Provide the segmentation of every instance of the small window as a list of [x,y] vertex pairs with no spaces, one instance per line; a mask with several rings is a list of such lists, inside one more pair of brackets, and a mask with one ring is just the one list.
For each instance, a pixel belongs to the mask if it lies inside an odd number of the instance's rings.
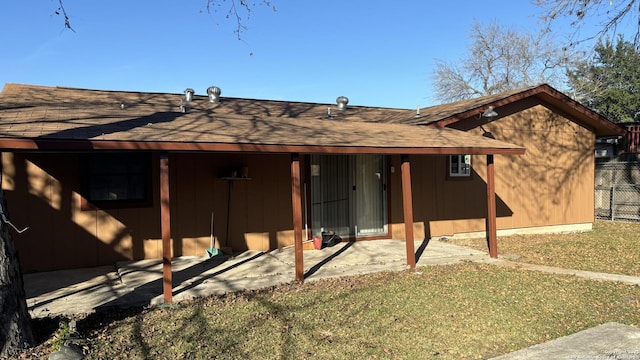
[[[83,197],[90,204],[100,208],[119,208],[148,206],[151,204],[150,195],[151,182],[150,173],[150,158],[148,154],[128,153],[91,154],[86,157],[83,164]],[[83,211],[92,207],[88,204],[83,203]]]
[[455,178],[467,178],[471,176],[471,155],[452,155],[448,157],[448,177]]

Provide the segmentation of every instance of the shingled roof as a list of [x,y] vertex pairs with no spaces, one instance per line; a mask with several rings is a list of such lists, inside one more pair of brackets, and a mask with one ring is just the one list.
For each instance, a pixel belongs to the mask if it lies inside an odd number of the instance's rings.
[[[335,105],[235,98],[222,98],[221,103],[211,103],[206,96],[195,96],[193,101],[186,103],[186,112],[179,111],[183,94],[150,93],[94,90],[14,84],[6,84],[0,96],[0,149],[76,150],[99,149],[190,151],[255,151],[266,152],[420,154],[520,154],[525,151],[522,147],[452,129],[409,125],[403,124],[414,118],[415,110],[351,106],[341,112]],[[326,110],[332,106],[333,118],[328,118]]]
[[533,86],[496,94],[460,101],[453,103],[424,108],[420,110],[422,117],[402,122],[417,125],[428,125],[442,127],[471,118],[476,117],[489,107],[497,108],[507,105],[514,105],[521,103],[528,107],[540,104],[567,116],[573,121],[593,130],[596,136],[623,136],[626,130],[594,111],[586,107],[550,86],[546,84]]

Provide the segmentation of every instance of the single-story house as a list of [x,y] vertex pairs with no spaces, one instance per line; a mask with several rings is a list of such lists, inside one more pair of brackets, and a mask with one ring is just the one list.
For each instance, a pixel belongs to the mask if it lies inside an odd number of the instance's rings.
[[[170,301],[170,260],[172,256],[202,255],[211,245],[234,251],[267,250],[294,245],[296,252],[296,277],[302,281],[302,241],[331,232],[349,240],[399,239],[408,240],[455,236],[488,236],[490,255],[497,256],[496,233],[590,230],[594,219],[594,168],[595,136],[621,136],[625,130],[549,86],[542,85],[449,104],[410,110],[348,105],[348,98],[340,96],[335,104],[324,104],[221,97],[220,88],[210,86],[205,95],[196,95],[190,88],[179,94],[92,90],[15,84],[6,84],[0,96],[0,150],[2,154],[2,186],[9,204],[11,224],[30,229],[14,236],[24,272],[105,265],[124,260],[163,258],[165,265],[165,299]],[[415,265],[413,241],[407,241],[407,264]]]

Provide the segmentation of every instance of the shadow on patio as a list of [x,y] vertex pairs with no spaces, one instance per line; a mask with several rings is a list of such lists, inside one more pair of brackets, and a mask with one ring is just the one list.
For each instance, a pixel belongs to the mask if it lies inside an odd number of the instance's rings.
[[[25,289],[28,297],[27,301],[32,317],[38,317],[75,314],[104,310],[114,307],[126,307],[162,304],[162,262],[158,259],[117,263],[115,268],[111,266],[96,268],[58,271],[25,275]],[[294,282],[294,250],[290,248],[268,252],[248,251],[233,256],[199,257],[181,257],[173,259],[173,298],[174,302],[244,290],[259,289]],[[405,242],[396,240],[377,240],[375,241],[345,242],[328,248],[304,251],[305,279],[311,281],[329,277],[350,276],[382,271],[399,271],[407,269]],[[482,260],[489,257],[486,253],[456,246],[445,242],[424,240],[415,242],[417,266],[448,264],[464,260]],[[67,286],[60,288],[50,285],[62,278]]]

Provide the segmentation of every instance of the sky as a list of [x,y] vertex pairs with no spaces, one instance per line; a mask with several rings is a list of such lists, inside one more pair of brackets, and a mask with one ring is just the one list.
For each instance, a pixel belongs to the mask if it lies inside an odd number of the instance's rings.
[[540,9],[529,0],[437,1],[417,0],[395,1],[366,0],[271,0],[276,9],[258,5],[243,22],[247,29],[237,38],[235,20],[226,18],[230,0],[217,0],[222,5],[219,11],[206,12],[207,0],[105,1],[65,0],[64,5],[75,33],[64,28],[64,18],[55,14],[58,7],[58,0],[0,1],[0,87],[6,82],[106,90],[181,93],[187,88],[193,88],[198,95],[205,95],[209,86],[220,86],[223,96],[244,98],[331,103],[339,96],[348,96],[349,104],[412,109],[435,104],[432,86],[433,66],[438,60],[452,62],[465,56],[469,41],[469,31],[474,19],[484,24],[495,20],[500,25],[530,31],[538,28]]

